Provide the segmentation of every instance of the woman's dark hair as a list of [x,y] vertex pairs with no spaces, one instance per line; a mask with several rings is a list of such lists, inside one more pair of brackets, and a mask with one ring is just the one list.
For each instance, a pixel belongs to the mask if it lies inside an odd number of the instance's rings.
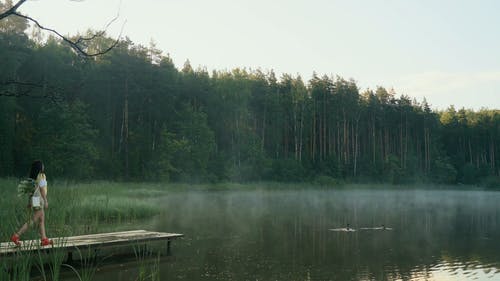
[[37,160],[33,162],[31,166],[30,173],[29,177],[35,181],[39,173],[43,171],[43,164],[41,160]]

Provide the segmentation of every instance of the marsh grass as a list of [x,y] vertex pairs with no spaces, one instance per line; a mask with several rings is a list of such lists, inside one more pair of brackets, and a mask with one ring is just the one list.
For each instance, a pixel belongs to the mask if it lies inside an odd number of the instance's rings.
[[151,281],[159,281],[161,280],[160,275],[160,260],[161,256],[159,252],[158,252],[156,257],[151,267],[151,273],[150,277]]
[[151,255],[149,250],[145,244],[135,244],[133,248],[136,259],[139,264],[138,273],[138,279],[136,280],[142,281],[146,280],[147,275],[146,260],[150,255]]
[[161,256],[160,252],[155,253],[149,249],[147,245],[138,243],[134,245],[133,250],[134,248],[134,254],[139,265],[138,270],[138,274],[137,281],[144,281],[148,280],[155,281],[160,281],[160,260]]
[[4,281],[9,280],[10,276],[9,271],[9,264],[7,263],[5,258],[1,258],[0,261],[0,281]]
[[30,278],[31,269],[34,261],[34,257],[30,254],[25,254],[17,255],[12,262],[12,270],[10,273],[10,280],[28,281]]
[[75,273],[79,281],[89,281],[93,280],[99,264],[97,256],[95,252],[89,247],[83,252],[78,248],[76,249],[79,256],[79,264],[78,269],[72,265],[68,264],[63,264],[62,266],[69,268]]
[[[10,280],[26,281],[30,280],[31,271],[32,267],[35,263],[35,252],[29,250],[27,251],[21,251],[16,253],[10,260],[10,265],[9,263],[10,270],[8,270]],[[35,245],[30,244],[22,246],[30,249],[34,249]]]
[[[103,228],[113,225],[119,226],[126,222],[131,222],[159,215],[161,210],[157,198],[165,192],[160,185],[129,184],[101,182],[82,184],[70,184],[66,182],[49,182],[48,198],[49,208],[45,211],[47,236],[52,237],[64,237],[98,232]],[[0,280],[30,280],[30,275],[33,268],[38,268],[41,280],[59,280],[61,266],[72,267],[63,263],[67,251],[60,249],[51,249],[47,254],[43,251],[20,251],[8,261],[1,258]],[[17,187],[18,179],[8,178],[10,179],[0,179],[0,187],[3,191],[3,196],[0,197],[2,227],[0,227],[0,236],[3,241],[9,241],[12,234],[33,215],[26,206],[27,198],[17,196]],[[83,263],[80,272],[76,274],[80,280],[92,280],[96,270],[94,257],[88,259],[82,258]],[[28,231],[22,236],[22,240],[32,240],[39,242],[38,227],[30,227]],[[23,247],[39,247],[35,245],[23,245]],[[44,266],[48,262],[48,267]]]
[[[51,280],[54,281],[58,281],[59,279],[62,265],[65,260],[66,256],[66,251],[64,248],[56,247],[55,248],[51,250],[48,254],[49,265]],[[55,243],[59,244],[55,246],[65,246],[67,242],[67,240],[63,238],[64,239],[60,239]]]
[[79,250],[78,251],[80,257],[81,265],[81,271],[79,275],[80,277],[80,281],[91,281],[94,277],[97,270],[98,264],[98,262],[96,254],[91,248],[88,248],[84,254]]

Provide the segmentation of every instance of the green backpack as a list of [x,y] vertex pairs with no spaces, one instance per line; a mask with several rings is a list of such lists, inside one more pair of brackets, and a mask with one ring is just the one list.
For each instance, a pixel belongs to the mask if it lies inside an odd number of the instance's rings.
[[36,185],[36,181],[30,178],[28,178],[20,181],[17,188],[18,192],[18,197],[29,196],[27,197],[32,196],[35,190]]

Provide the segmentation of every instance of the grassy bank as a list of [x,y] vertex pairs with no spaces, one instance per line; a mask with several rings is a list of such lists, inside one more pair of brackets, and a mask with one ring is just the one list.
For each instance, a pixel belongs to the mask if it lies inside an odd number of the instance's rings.
[[[52,236],[62,236],[84,234],[96,229],[100,224],[118,223],[135,220],[149,218],[159,214],[161,210],[157,203],[157,199],[160,192],[156,187],[136,184],[123,184],[106,182],[81,184],[70,184],[65,182],[53,183],[49,182],[48,197],[49,207],[46,211],[47,226]],[[0,197],[2,224],[1,231],[1,239],[6,242],[12,233],[30,216],[29,210],[26,206],[28,201],[27,197],[18,198],[16,190],[18,179],[0,179],[0,186],[4,195]],[[37,233],[32,229],[26,234],[27,238],[37,238]],[[134,194],[134,190],[138,190],[138,194]]]
[[[64,182],[49,182],[48,195],[49,207],[46,211],[46,221],[47,233],[49,237],[69,236],[101,232],[104,229],[120,229],[133,228],[134,222],[150,218],[161,214],[160,197],[165,196],[167,190],[159,185],[128,184],[105,182],[79,184]],[[41,275],[41,280],[46,280],[47,276],[51,280],[59,280],[59,273],[65,255],[52,250],[48,256],[41,252],[32,254],[23,252],[15,256],[14,260],[0,259],[0,280],[31,280],[31,274]],[[2,222],[0,229],[0,240],[9,241],[10,237],[32,214],[27,206],[28,197],[17,197],[17,189],[18,179],[0,179],[0,187],[4,194],[0,198],[0,214]],[[32,227],[23,235],[22,239],[39,239],[38,228]],[[94,265],[83,266],[83,273],[95,269]],[[47,261],[49,265],[49,272],[43,266]],[[79,280],[92,280],[86,278]]]

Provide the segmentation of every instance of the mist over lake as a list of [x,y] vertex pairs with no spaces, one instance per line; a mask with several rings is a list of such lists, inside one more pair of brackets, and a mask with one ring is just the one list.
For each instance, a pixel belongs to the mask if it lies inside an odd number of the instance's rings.
[[[495,280],[500,277],[500,245],[497,239],[500,233],[499,217],[500,209],[498,205],[500,193],[487,191],[437,190],[261,190],[217,191],[183,191],[169,193],[155,199],[164,209],[163,215],[137,225],[160,231],[184,233],[186,237],[173,243],[173,256],[162,260],[160,267],[161,280],[413,280]],[[133,266],[119,271],[104,270],[98,274],[96,280],[133,280],[135,275],[129,273],[137,269]],[[336,228],[345,228],[348,224],[354,231],[330,231]]]

